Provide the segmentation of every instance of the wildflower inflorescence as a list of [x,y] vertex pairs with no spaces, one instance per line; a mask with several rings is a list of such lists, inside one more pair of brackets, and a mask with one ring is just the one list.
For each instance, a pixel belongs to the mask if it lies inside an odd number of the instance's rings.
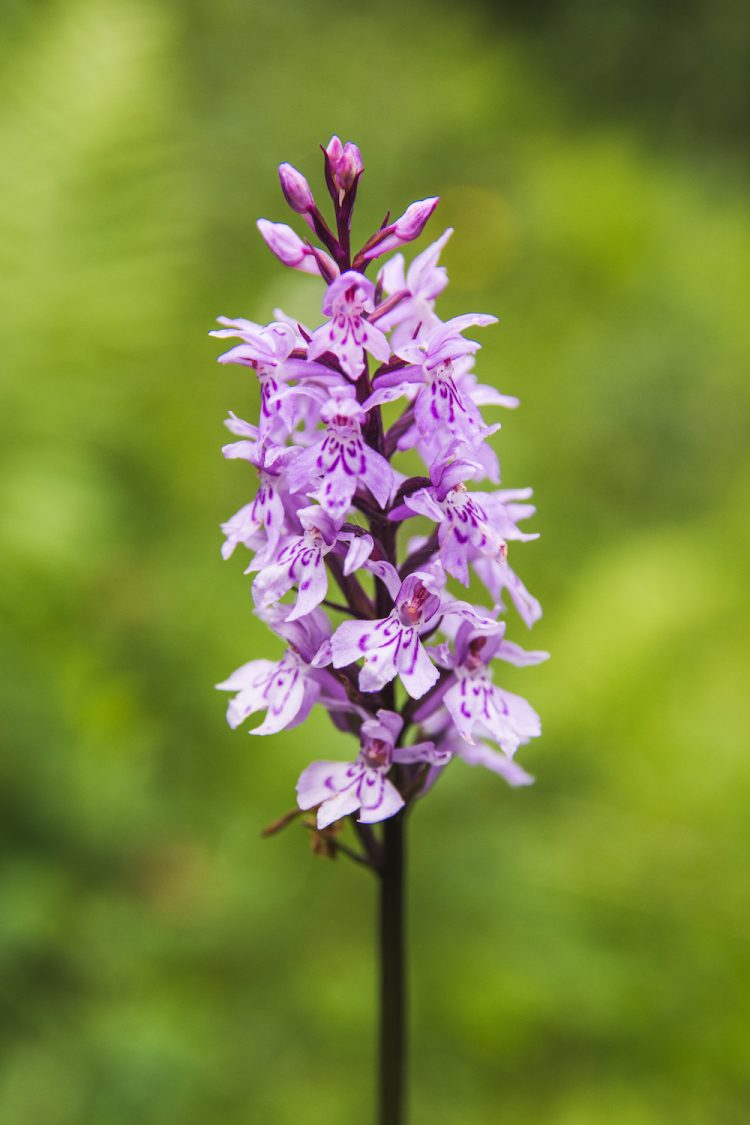
[[[547,658],[506,640],[504,590],[527,627],[537,621],[542,609],[508,564],[508,541],[536,539],[517,526],[534,513],[529,490],[475,489],[475,483],[499,484],[501,469],[488,439],[500,426],[486,424],[480,407],[517,407],[518,401],[478,382],[473,370],[480,344],[465,334],[496,322],[493,316],[469,313],[442,322],[434,303],[449,281],[439,255],[453,232],[449,229],[406,267],[400,248],[419,236],[439,201],[433,197],[413,203],[397,221],[386,220],[356,254],[351,251],[351,219],[363,166],[358,147],[333,137],[324,151],[325,181],[333,202],[334,226],[327,223],[304,176],[287,163],[278,169],[284,197],[318,241],[301,237],[288,225],[259,220],[260,235],[281,263],[324,280],[323,323],[312,331],[279,311],[271,325],[221,317],[214,335],[239,339],[219,360],[251,367],[260,384],[260,416],[256,425],[230,414],[226,424],[237,440],[224,447],[224,456],[249,462],[259,478],[255,497],[223,524],[225,559],[240,545],[254,552],[249,567],[255,612],[288,646],[281,660],[253,659],[217,686],[233,693],[226,717],[233,728],[261,711],[265,718],[250,734],[268,735],[303,723],[316,703],[326,709],[337,727],[359,738],[355,762],[316,761],[305,769],[296,785],[300,809],[317,809],[317,827],[321,830],[354,813],[363,824],[384,820],[427,791],[454,756],[487,767],[516,787],[533,780],[513,758],[518,748],[540,733],[539,717],[525,700],[494,684],[495,661],[527,666]],[[472,572],[491,603],[485,607],[455,596],[450,579],[468,588]],[[395,250],[372,281],[366,274],[372,262]]]

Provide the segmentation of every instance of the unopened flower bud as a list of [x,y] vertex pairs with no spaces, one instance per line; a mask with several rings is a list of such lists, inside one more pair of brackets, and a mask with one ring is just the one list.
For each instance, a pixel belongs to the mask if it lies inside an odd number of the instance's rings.
[[326,156],[328,160],[333,168],[337,167],[343,153],[343,147],[338,135],[333,135],[328,145],[325,150]]
[[295,212],[304,215],[315,208],[315,203],[311,190],[305,177],[289,163],[282,163],[279,167],[279,175],[282,192],[288,204]]
[[418,238],[439,202],[439,196],[413,202],[398,219],[381,230],[371,239],[362,252],[362,257],[366,262]]
[[363,164],[361,154],[357,145],[350,141],[343,145],[338,137],[334,135],[325,150],[328,180],[333,194],[338,196],[338,202],[341,203],[345,194],[353,188],[363,170]]
[[315,274],[319,272],[315,258],[311,250],[293,230],[287,224],[273,223],[265,219],[258,219],[257,225],[262,237],[271,251],[286,266],[305,272]]
[[344,147],[342,155],[337,165],[336,178],[340,190],[346,191],[350,190],[357,178],[363,172],[363,164],[360,151],[356,145],[351,142],[347,142]]
[[432,197],[412,203],[404,213],[393,225],[394,234],[403,242],[410,241],[417,238],[421,233],[436,207],[439,201],[438,197]]

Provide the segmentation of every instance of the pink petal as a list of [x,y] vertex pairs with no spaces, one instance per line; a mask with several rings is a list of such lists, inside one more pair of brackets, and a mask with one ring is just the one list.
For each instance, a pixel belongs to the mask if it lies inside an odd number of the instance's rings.
[[372,637],[374,629],[375,622],[347,621],[341,624],[331,638],[332,663],[335,668],[345,667],[355,662],[363,656]]
[[416,652],[412,658],[401,660],[399,664],[399,672],[401,680],[406,690],[412,698],[421,698],[439,679],[438,669],[434,666],[421,642],[416,638]]
[[[379,822],[396,814],[405,804],[404,800],[399,792],[391,782],[384,778],[380,782],[378,795],[379,799],[373,803],[367,799],[368,795],[366,789],[366,778],[360,784],[360,794],[363,799],[360,813],[358,820],[362,823],[372,823]],[[367,771],[373,773],[376,771]]]

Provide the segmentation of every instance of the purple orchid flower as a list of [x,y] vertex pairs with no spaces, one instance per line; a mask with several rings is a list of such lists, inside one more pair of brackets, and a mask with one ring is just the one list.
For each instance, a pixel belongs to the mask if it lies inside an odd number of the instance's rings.
[[355,491],[360,483],[368,488],[381,508],[385,507],[394,486],[394,473],[386,459],[366,444],[362,435],[362,426],[366,419],[366,414],[356,401],[353,386],[332,389],[330,398],[321,408],[320,417],[326,428],[324,435],[297,456],[289,468],[289,480],[292,491],[305,491],[317,500],[333,520],[341,522],[350,508]]
[[530,541],[539,536],[521,532],[516,525],[516,520],[528,518],[536,509],[532,506],[509,502],[517,498],[530,496],[530,490],[489,493],[467,491],[465,481],[481,471],[480,463],[460,458],[441,458],[430,469],[431,487],[418,490],[405,498],[403,505],[390,513],[390,519],[401,518],[410,511],[438,522],[439,547],[441,560],[447,572],[465,585],[469,583],[468,562],[480,559],[488,559],[503,570],[493,584],[499,598],[508,552],[507,539]]
[[462,440],[473,446],[484,440],[491,432],[473,401],[461,394],[454,377],[454,362],[480,349],[478,342],[465,339],[460,333],[473,326],[485,326],[496,322],[497,318],[476,313],[454,318],[432,330],[422,342],[417,341],[399,348],[398,356],[407,361],[407,366],[378,376],[373,384],[374,390],[364,404],[365,410],[409,395],[415,383],[419,389],[413,403],[414,421],[419,434],[426,439],[434,439],[435,433],[442,430],[445,435],[442,450],[448,442]]
[[330,623],[322,610],[315,610],[302,621],[292,623],[277,621],[271,613],[267,619],[291,644],[279,662],[262,659],[253,660],[237,669],[224,681],[215,686],[220,690],[237,692],[228,705],[227,722],[234,729],[256,712],[265,710],[267,714],[262,724],[248,733],[255,735],[272,734],[298,725],[306,719],[322,691],[326,692],[329,706],[339,708],[347,705],[342,690],[329,673],[311,666],[312,657],[330,632]]
[[426,631],[439,613],[442,599],[416,574],[411,575],[401,584],[395,571],[386,580],[395,603],[394,608],[386,618],[372,621],[348,621],[341,624],[331,639],[332,664],[336,668],[346,667],[364,656],[364,665],[359,676],[359,687],[364,692],[378,691],[398,675],[407,691],[414,698],[421,698],[440,676],[419,639],[420,633]]
[[464,482],[480,469],[476,463],[460,459],[450,461],[441,459],[429,470],[432,482],[430,488],[420,489],[405,499],[404,506],[412,512],[424,515],[438,523],[440,558],[446,571],[465,585],[469,584],[468,563],[471,552],[503,560],[507,555],[507,543],[492,523],[486,508],[482,506],[483,493],[469,493]]
[[373,548],[373,538],[360,529],[353,530],[339,529],[321,506],[311,506],[297,510],[295,517],[302,529],[302,534],[289,536],[282,540],[274,556],[266,552],[256,556],[244,573],[259,572],[252,586],[253,599],[258,610],[262,612],[273,606],[295,585],[298,589],[295,605],[284,619],[288,622],[295,622],[320,605],[327,593],[328,581],[325,563],[326,556],[333,551],[338,556],[343,556],[342,571],[344,576],[348,576],[367,561]]
[[330,640],[331,660],[335,668],[345,667],[364,657],[364,663],[359,676],[359,686],[363,692],[378,691],[398,675],[411,698],[421,698],[438,680],[439,672],[430,659],[420,639],[421,634],[436,627],[442,617],[454,615],[468,618],[479,631],[485,626],[494,627],[495,621],[480,614],[468,604],[444,597],[435,574],[427,570],[415,571],[402,582],[395,569],[388,562],[368,562],[366,567],[384,582],[394,602],[394,608],[386,618],[370,621],[348,621],[341,624]]
[[507,756],[512,757],[520,745],[541,734],[541,725],[538,715],[523,698],[498,687],[493,683],[489,663],[495,657],[520,666],[540,663],[549,657],[545,652],[528,652],[505,640],[505,622],[498,622],[493,636],[487,631],[479,632],[468,622],[463,622],[456,635],[454,654],[447,654],[444,649],[438,656],[442,664],[453,671],[457,681],[445,692],[444,703],[458,734],[470,744],[475,743],[474,732],[496,741]]
[[336,356],[345,374],[355,382],[364,370],[364,351],[368,351],[378,360],[385,362],[390,358],[391,352],[387,338],[379,328],[367,321],[364,314],[374,310],[374,284],[360,273],[351,270],[344,273],[329,285],[321,310],[332,319],[314,332],[308,348],[308,359],[314,359],[328,352]]
[[234,432],[243,436],[243,440],[225,445],[222,450],[226,459],[242,459],[253,465],[258,474],[259,485],[253,500],[241,508],[221,526],[226,538],[222,548],[222,557],[228,559],[239,544],[258,552],[264,551],[266,556],[273,554],[284,531],[289,500],[289,491],[284,472],[285,464],[293,454],[289,449],[270,445],[260,440],[257,428],[231,414],[225,424]]
[[358,820],[362,823],[374,823],[392,816],[404,806],[404,799],[387,775],[393,763],[412,763],[423,762],[438,766],[446,764],[450,757],[447,752],[436,750],[432,742],[423,742],[406,747],[395,747],[404,724],[402,717],[391,711],[379,709],[376,717],[363,722],[360,730],[361,748],[355,763],[328,761],[314,762],[304,770],[297,784],[298,805],[303,811],[318,806],[317,825],[320,830],[345,816],[359,811]]
[[[299,588],[296,601],[286,620],[295,621],[313,611],[326,597],[328,585],[325,557],[336,543],[338,530],[322,508],[314,506],[300,510],[297,514],[303,529],[303,535],[288,538],[267,565],[263,565],[254,581],[252,591],[256,606],[262,609],[274,604],[295,585]],[[254,563],[249,569],[258,569]]]
[[296,345],[296,334],[288,324],[276,321],[264,328],[243,319],[222,318],[218,321],[226,326],[209,334],[219,337],[239,337],[244,341],[219,357],[219,362],[240,364],[251,367],[257,374],[261,390],[260,439],[283,440],[294,427],[296,400],[301,395],[314,398],[321,402],[325,401],[326,395],[322,388],[313,385],[290,387],[285,384],[292,378],[317,378],[326,382],[330,373],[321,365],[290,356]]

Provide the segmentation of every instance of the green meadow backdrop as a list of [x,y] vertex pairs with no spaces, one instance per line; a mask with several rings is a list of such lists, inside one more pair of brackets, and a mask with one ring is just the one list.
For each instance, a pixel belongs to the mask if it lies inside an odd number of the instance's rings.
[[216,683],[244,660],[281,651],[254,619],[241,554],[222,564],[218,524],[249,498],[253,474],[220,456],[226,410],[253,417],[258,391],[242,369],[218,368],[208,330],[219,313],[267,321],[277,305],[315,325],[322,287],[279,266],[259,241],[255,217],[287,221],[274,167],[288,159],[318,182],[321,142],[335,132],[360,144],[366,165],[357,230],[430,193],[443,197],[430,231],[457,228],[444,256],[452,281],[438,312],[497,312],[501,324],[484,332],[479,374],[523,403],[495,438],[507,487],[535,485],[540,541],[516,548],[514,563],[546,609],[530,640],[516,619],[512,638],[553,652],[549,664],[505,676],[543,715],[544,737],[519,756],[538,784],[518,793],[458,762],[412,819],[410,877],[414,1125],[744,1125],[750,1118],[749,695],[748,610],[750,195],[747,116],[750,20],[740,3],[687,1],[674,16],[638,0],[612,3],[322,5],[294,0],[71,0],[5,3],[0,10],[0,740],[0,1125],[346,1125],[371,1119],[374,1002],[371,881],[363,871],[313,858],[301,826],[264,841],[259,830],[292,805],[294,780],[310,756],[344,756],[348,748],[321,712],[300,730],[261,741],[227,729]]

